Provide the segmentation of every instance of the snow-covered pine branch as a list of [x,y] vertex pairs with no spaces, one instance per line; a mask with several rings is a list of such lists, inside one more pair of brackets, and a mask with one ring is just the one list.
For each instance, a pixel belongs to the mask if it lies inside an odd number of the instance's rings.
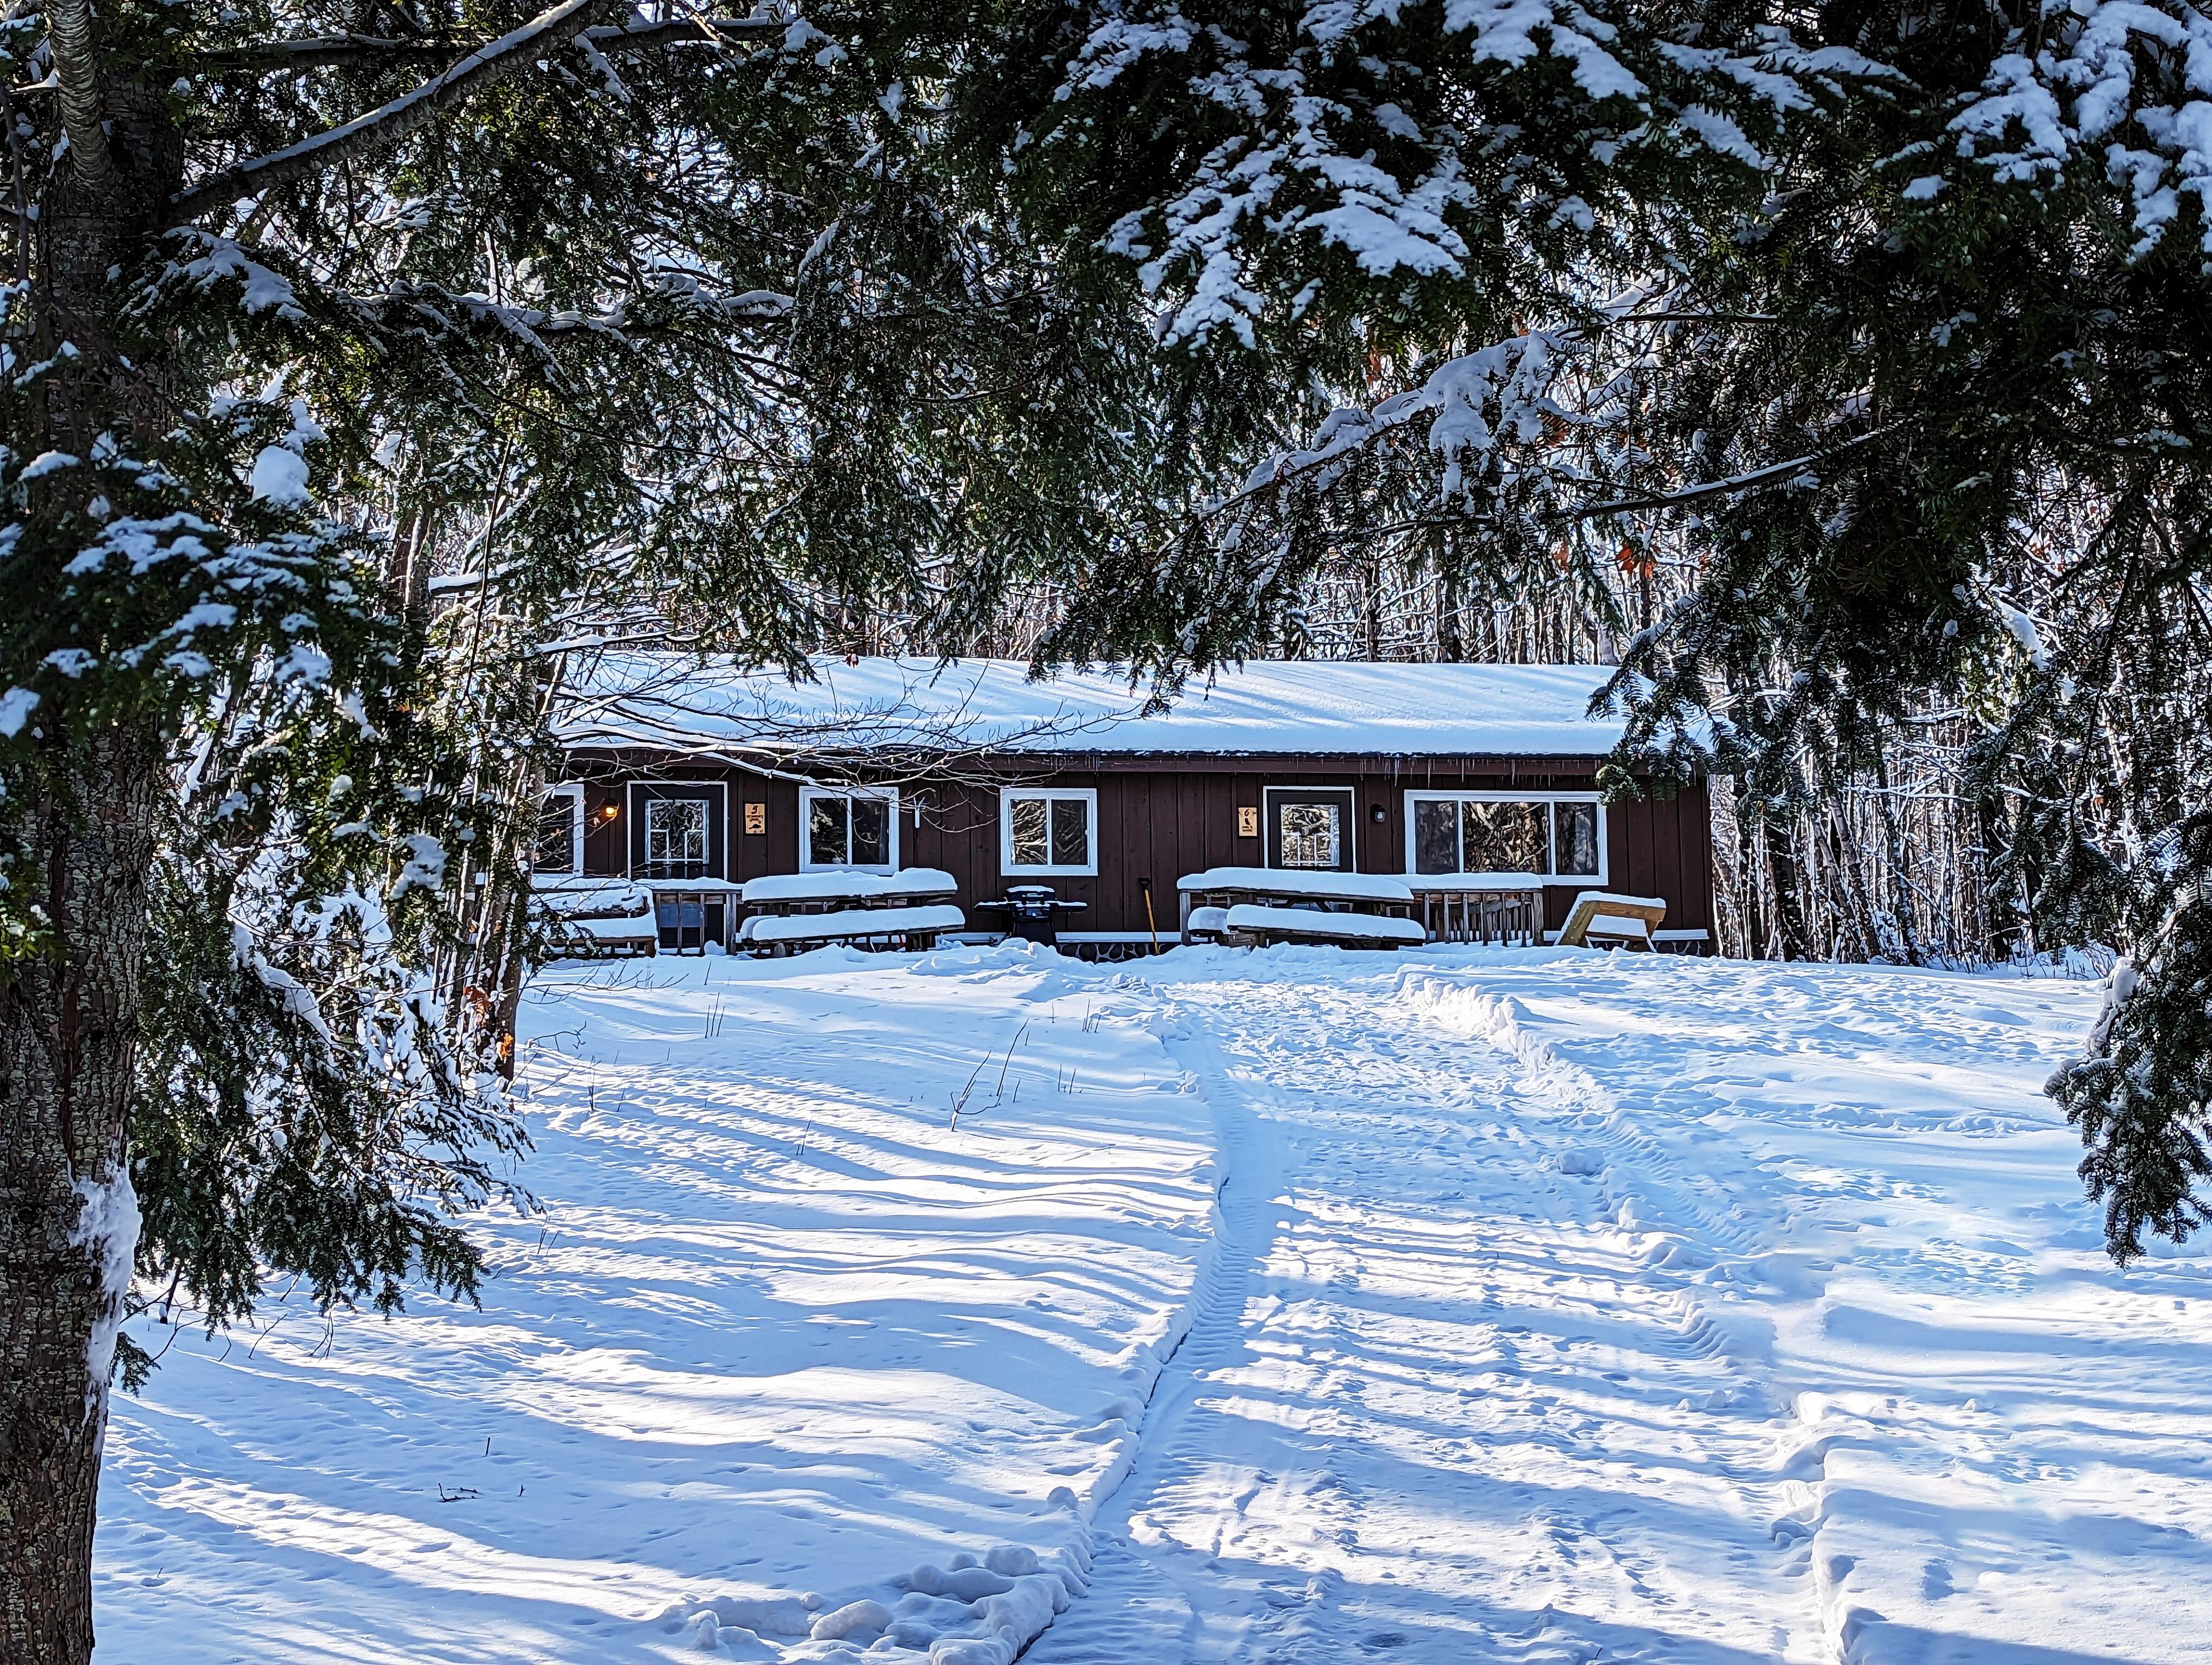
[[[785,34],[787,25],[757,19],[719,21],[686,19],[637,26],[593,24],[617,0],[562,0],[520,27],[469,50],[447,70],[412,90],[349,121],[277,149],[231,166],[181,191],[170,204],[176,223],[189,222],[248,196],[337,167],[362,149],[396,143],[441,113],[519,70],[533,66],[547,51],[582,38],[601,53],[666,46],[687,39],[708,42]],[[335,50],[320,41],[310,44],[309,56]]]

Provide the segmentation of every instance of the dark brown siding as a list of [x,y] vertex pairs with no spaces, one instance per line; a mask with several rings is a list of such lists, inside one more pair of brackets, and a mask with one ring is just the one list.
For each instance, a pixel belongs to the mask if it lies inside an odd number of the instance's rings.
[[[1142,933],[1147,927],[1140,879],[1150,878],[1160,931],[1172,937],[1178,920],[1176,879],[1213,866],[1260,866],[1264,840],[1237,836],[1237,810],[1261,806],[1266,787],[1348,786],[1355,789],[1355,851],[1360,872],[1398,873],[1405,869],[1407,789],[1591,791],[1598,759],[1422,758],[1285,757],[1066,760],[1070,766],[1047,770],[1004,770],[1009,782],[1094,787],[1098,793],[1099,871],[1097,876],[1047,878],[1063,899],[1086,903],[1067,929]],[[576,758],[574,775],[586,783],[587,872],[623,872],[628,851],[623,782],[633,778],[720,780],[728,784],[730,876],[740,879],[799,870],[799,783],[732,767],[677,764],[636,755]],[[1665,898],[1668,929],[1711,928],[1710,821],[1705,788],[1698,783],[1671,798],[1652,797],[1613,805],[1607,813],[1607,889]],[[988,782],[936,781],[901,789],[900,865],[945,868],[957,880],[960,904],[980,929],[1000,917],[975,905],[1004,894],[997,789]],[[1563,924],[1578,885],[1547,887],[1547,924]],[[767,805],[766,835],[742,832],[746,803]]]

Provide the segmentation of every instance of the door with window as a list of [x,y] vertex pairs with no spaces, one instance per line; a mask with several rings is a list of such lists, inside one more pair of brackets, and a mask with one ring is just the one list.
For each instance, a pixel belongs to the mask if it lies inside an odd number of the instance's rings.
[[897,795],[891,790],[838,790],[807,787],[801,789],[802,841],[800,853],[802,871],[851,868],[890,874],[897,869]]
[[710,884],[687,892],[684,882],[720,881],[726,874],[726,789],[720,784],[684,781],[634,782],[629,790],[629,842],[630,877],[645,881],[653,890],[662,948],[682,951],[695,951],[705,942],[726,939],[727,907],[720,886]]
[[1271,868],[1348,872],[1356,871],[1354,793],[1352,788],[1271,787],[1265,791],[1266,862]]

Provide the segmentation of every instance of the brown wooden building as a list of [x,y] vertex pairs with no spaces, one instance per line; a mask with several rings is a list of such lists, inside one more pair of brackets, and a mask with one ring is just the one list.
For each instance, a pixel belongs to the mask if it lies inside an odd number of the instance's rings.
[[[1664,946],[1701,952],[1712,940],[1710,823],[1705,788],[1602,805],[1595,775],[1620,728],[1583,713],[1607,672],[1599,667],[1256,663],[1188,690],[1164,712],[1149,712],[1124,680],[1097,674],[1032,683],[1011,662],[827,661],[801,686],[673,659],[632,657],[607,668],[567,725],[570,779],[555,789],[542,869],[732,888],[762,876],[847,868],[882,872],[926,866],[950,872],[972,928],[990,929],[989,902],[1016,884],[1045,884],[1067,902],[1063,945],[1131,944],[1176,934],[1177,878],[1218,866],[1318,868],[1382,874],[1536,873],[1542,882],[1547,924],[1556,930],[1580,890],[1614,890],[1665,899]],[[720,908],[707,934],[720,938],[735,921]]]

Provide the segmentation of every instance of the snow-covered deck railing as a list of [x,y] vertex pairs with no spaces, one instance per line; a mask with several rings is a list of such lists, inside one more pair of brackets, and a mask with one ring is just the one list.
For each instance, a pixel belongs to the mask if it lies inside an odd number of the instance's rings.
[[1420,945],[1427,939],[1425,927],[1418,921],[1364,914],[1240,903],[1226,908],[1224,922],[1230,940],[1245,939],[1262,945],[1277,940],[1393,947]]
[[920,949],[932,947],[939,935],[963,929],[965,920],[960,908],[947,902],[917,906],[856,908],[819,913],[751,916],[740,927],[739,946],[758,952],[775,952],[836,942],[881,942]]
[[1464,872],[1411,875],[1406,879],[1419,902],[1419,915],[1432,941],[1534,945],[1540,941],[1544,916],[1544,878],[1531,872]]
[[853,870],[842,870],[763,876],[744,882],[741,898],[748,906],[786,909],[809,903],[859,902],[887,904],[916,898],[951,895],[957,891],[957,882],[950,872],[934,868],[908,868],[890,875]]

